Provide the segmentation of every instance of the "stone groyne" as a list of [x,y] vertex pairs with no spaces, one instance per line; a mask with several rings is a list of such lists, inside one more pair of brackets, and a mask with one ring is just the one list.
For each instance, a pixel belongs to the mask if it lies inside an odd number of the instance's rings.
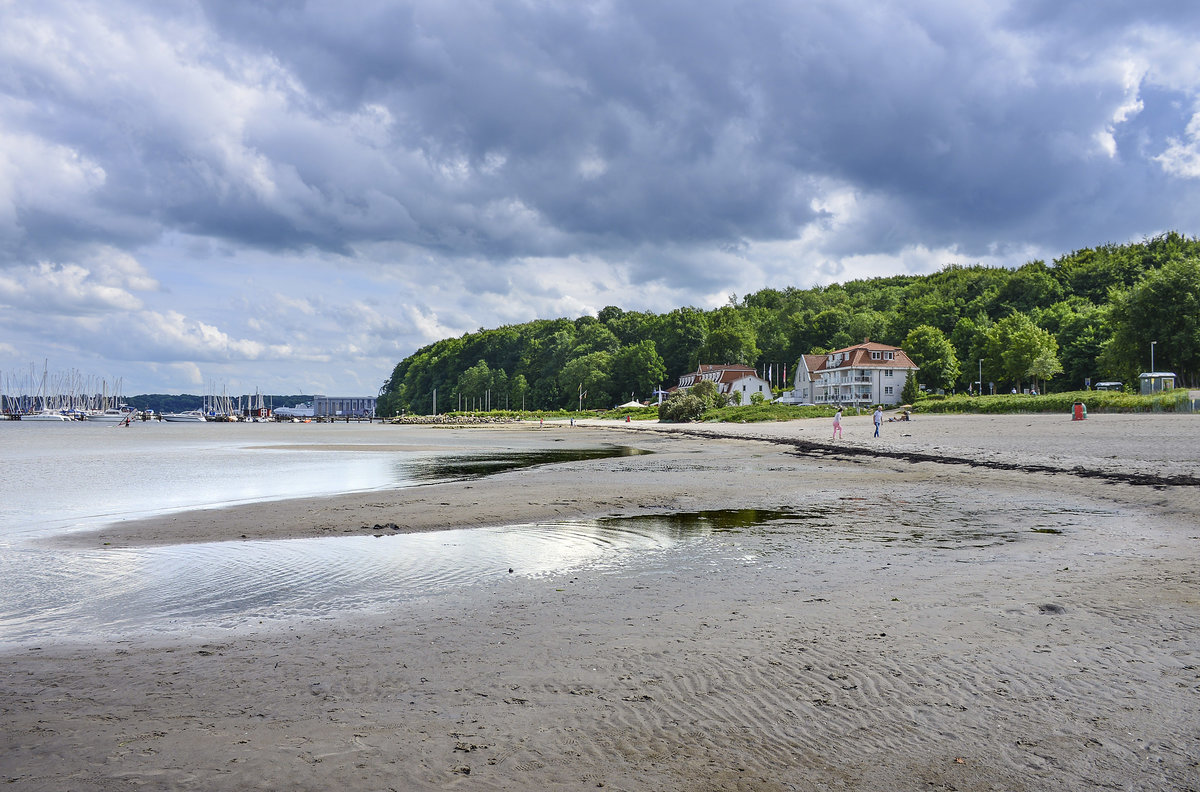
[[399,424],[448,425],[475,425],[521,423],[521,419],[510,417],[459,415],[414,415],[386,419],[386,423]]

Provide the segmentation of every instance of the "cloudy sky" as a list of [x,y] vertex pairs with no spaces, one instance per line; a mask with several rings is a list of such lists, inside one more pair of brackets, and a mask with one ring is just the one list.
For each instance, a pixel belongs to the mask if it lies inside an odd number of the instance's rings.
[[779,0],[482,1],[122,0],[87,2],[0,0],[0,385],[48,368],[122,381],[124,393],[238,391],[374,394],[397,361],[427,342],[482,327],[588,313],[609,305],[662,312],[684,304],[709,308],[762,287],[808,286],[877,275],[932,272],[952,262],[1011,266],[1097,244],[1137,240],[1167,230],[1200,234],[1200,9],[1193,0],[1132,3],[1121,0]]

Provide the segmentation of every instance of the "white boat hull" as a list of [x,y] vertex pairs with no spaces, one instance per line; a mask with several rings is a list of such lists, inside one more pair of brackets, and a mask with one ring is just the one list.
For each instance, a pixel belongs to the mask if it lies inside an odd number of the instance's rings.
[[162,420],[169,422],[207,422],[206,416],[199,412],[189,412],[187,413],[163,413]]
[[86,414],[86,420],[93,422],[116,423],[120,423],[133,420],[134,414],[127,411],[109,410],[102,412],[95,412]]

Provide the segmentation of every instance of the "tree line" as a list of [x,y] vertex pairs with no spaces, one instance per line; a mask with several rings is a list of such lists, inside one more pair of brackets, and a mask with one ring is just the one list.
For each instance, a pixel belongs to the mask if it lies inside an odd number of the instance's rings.
[[546,409],[611,407],[632,397],[644,400],[703,363],[738,363],[791,374],[801,354],[824,353],[869,339],[903,348],[921,368],[919,380],[926,388],[964,391],[993,382],[1005,389],[1032,385],[1045,390],[1081,389],[1087,379],[1136,383],[1138,374],[1149,369],[1153,341],[1157,368],[1174,371],[1182,384],[1196,385],[1200,371],[1200,239],[1171,232],[1137,242],[1080,249],[1048,263],[1037,259],[1014,269],[952,264],[933,274],[864,279],[806,289],[764,289],[710,311],[686,306],[661,314],[606,307],[595,316],[538,320],[470,333],[429,344],[398,363],[380,391],[378,414],[431,413],[436,389],[438,412],[460,409]]

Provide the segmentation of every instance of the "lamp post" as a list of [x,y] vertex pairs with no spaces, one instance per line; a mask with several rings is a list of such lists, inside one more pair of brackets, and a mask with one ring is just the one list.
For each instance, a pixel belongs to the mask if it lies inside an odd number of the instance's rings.
[[982,365],[983,359],[979,359],[979,379],[978,383],[980,386],[979,395],[983,395],[982,392]]
[[1150,372],[1153,373],[1156,371],[1155,366],[1155,349],[1156,341],[1151,341],[1151,363]]

